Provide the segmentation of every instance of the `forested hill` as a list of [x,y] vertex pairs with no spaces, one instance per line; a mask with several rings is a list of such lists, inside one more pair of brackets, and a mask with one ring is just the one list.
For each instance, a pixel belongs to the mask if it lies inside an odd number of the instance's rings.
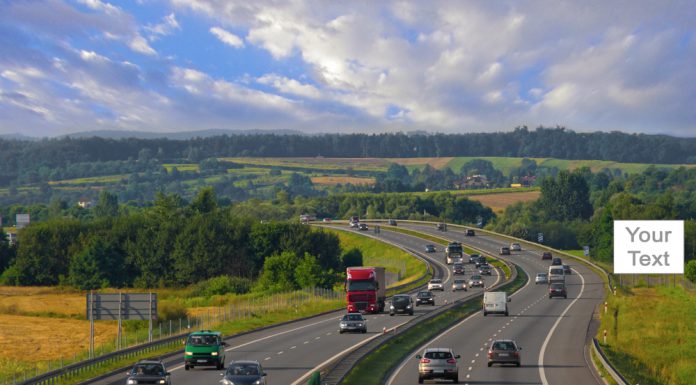
[[658,135],[630,134],[615,132],[578,133],[560,128],[539,128],[532,130],[518,128],[510,132],[489,133],[413,135],[401,134],[360,134],[288,135],[266,134],[224,136],[181,140],[159,139],[144,139],[64,138],[33,141],[11,140],[0,140],[0,182],[14,179],[17,174],[42,167],[53,168],[81,162],[99,162],[145,158],[155,158],[161,161],[169,159],[186,159],[193,161],[219,156],[330,157],[413,157],[460,156],[550,157],[564,159],[586,159],[649,163],[696,163],[696,138],[680,138]]

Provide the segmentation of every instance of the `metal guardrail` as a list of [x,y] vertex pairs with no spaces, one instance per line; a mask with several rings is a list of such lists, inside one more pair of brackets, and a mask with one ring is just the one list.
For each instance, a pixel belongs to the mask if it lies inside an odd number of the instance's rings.
[[615,380],[617,384],[622,385],[629,385],[629,383],[614,367],[609,361],[605,354],[602,350],[597,339],[593,337],[592,342],[592,347],[598,359],[604,368],[611,377]]

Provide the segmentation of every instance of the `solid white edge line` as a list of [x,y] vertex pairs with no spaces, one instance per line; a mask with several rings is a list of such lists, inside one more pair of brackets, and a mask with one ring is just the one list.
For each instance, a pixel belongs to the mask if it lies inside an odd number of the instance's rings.
[[[425,343],[416,349],[414,351],[419,351],[423,349],[428,345],[436,341],[450,332],[456,328],[460,326],[470,319],[482,312],[483,311],[479,310],[450,328]],[[400,372],[410,360],[410,358],[407,358],[401,362],[401,363],[388,379],[385,384],[387,385],[391,385],[397,376]],[[531,281],[529,277],[527,282],[524,286],[514,293],[509,296],[511,297],[517,294],[527,287]],[[499,281],[501,276],[497,275],[496,282],[491,286],[494,286]],[[529,276],[525,270],[525,274]]]
[[[325,361],[310,370],[301,377],[292,383],[291,385],[300,385],[310,377],[315,371],[319,371],[322,367],[326,365],[335,359],[355,349],[382,335],[383,334],[379,333],[375,335],[360,342],[349,347],[333,356],[329,358]],[[387,332],[392,331],[397,328],[409,322],[410,321],[406,321],[395,326],[387,330]]]
[[544,363],[544,356],[546,348],[551,338],[560,322],[573,305],[580,299],[584,291],[585,285],[585,281],[583,275],[578,272],[577,270],[573,269],[580,278],[582,283],[581,284],[581,290],[579,294],[566,308],[557,319],[547,335],[541,348],[538,359],[538,363],[540,378],[543,385],[549,385],[548,381],[545,374]]

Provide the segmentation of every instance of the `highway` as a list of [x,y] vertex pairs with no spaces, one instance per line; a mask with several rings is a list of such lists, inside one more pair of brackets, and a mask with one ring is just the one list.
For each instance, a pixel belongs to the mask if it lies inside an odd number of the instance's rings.
[[[588,328],[594,309],[603,302],[603,283],[600,277],[584,266],[570,261],[563,262],[572,266],[573,274],[567,279],[568,299],[548,299],[546,285],[535,285],[532,278],[538,272],[545,272],[550,262],[540,260],[541,251],[533,249],[520,251],[506,258],[522,267],[531,277],[531,282],[512,297],[510,316],[484,316],[480,312],[427,343],[427,347],[449,347],[462,356],[459,362],[459,381],[465,384],[575,384],[582,385],[604,383],[596,377],[585,348],[588,338]],[[446,232],[440,232],[430,225],[407,224],[402,222],[399,226],[432,234],[448,239],[457,240],[494,254],[500,246],[509,245],[509,241],[477,232],[475,237],[465,237],[463,231],[452,227]],[[492,339],[515,339],[522,348],[522,367],[504,366],[487,367],[486,352]],[[398,367],[387,383],[391,385],[417,384],[417,359],[410,357]]]
[[[399,315],[391,317],[387,314],[367,315],[368,323],[368,334],[338,334],[339,317],[345,312],[343,310],[301,321],[279,326],[237,337],[225,339],[229,345],[226,357],[227,362],[232,360],[247,359],[258,360],[268,374],[268,384],[292,384],[316,367],[331,358],[360,343],[381,333],[384,327],[389,328],[408,322],[448,301],[472,296],[482,290],[478,288],[463,292],[453,293],[449,291],[436,294],[436,307],[423,306],[416,308],[415,316]],[[188,371],[183,370],[183,355],[167,359],[164,363],[172,375],[172,383],[189,385],[214,384],[220,381],[222,371],[211,368],[198,368]],[[404,234],[385,231],[378,237],[420,252],[430,242]],[[421,255],[430,260],[434,268],[435,276],[445,279],[446,288],[451,282],[452,276],[444,261],[443,247],[438,247],[438,252]],[[97,384],[125,384],[125,373],[109,377],[92,383]],[[487,287],[500,278],[496,274],[484,278]]]

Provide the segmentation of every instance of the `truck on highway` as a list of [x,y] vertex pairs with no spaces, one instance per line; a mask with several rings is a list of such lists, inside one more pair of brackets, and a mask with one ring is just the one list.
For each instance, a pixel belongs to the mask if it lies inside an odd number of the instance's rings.
[[509,313],[507,303],[510,302],[510,297],[508,297],[506,292],[485,292],[483,300],[483,315],[486,316],[489,314],[503,314],[507,317]]
[[360,223],[359,218],[358,216],[352,216],[349,221],[349,224],[351,228],[358,228]]
[[463,255],[463,251],[462,244],[457,242],[452,242],[448,244],[445,250],[445,258],[447,264],[451,264],[455,262],[461,262]]
[[346,279],[345,286],[347,306],[348,313],[362,312],[379,313],[384,311],[386,294],[385,267],[348,267],[346,271]]
[[549,285],[552,283],[565,283],[565,272],[563,266],[554,265],[550,266],[549,265],[548,276],[548,281]]

